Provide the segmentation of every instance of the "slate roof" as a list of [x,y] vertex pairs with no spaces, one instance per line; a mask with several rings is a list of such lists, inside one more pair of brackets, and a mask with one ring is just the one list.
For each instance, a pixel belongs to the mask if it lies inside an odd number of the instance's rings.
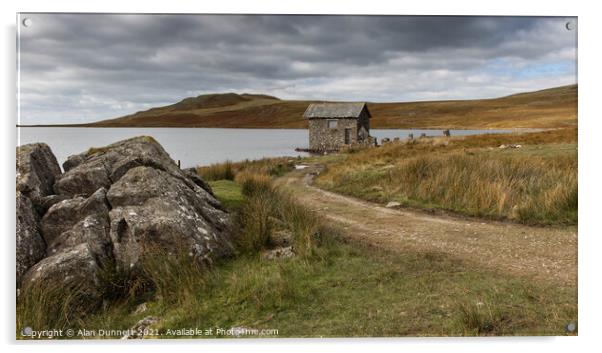
[[358,118],[366,105],[366,103],[313,103],[308,106],[303,116],[306,118]]

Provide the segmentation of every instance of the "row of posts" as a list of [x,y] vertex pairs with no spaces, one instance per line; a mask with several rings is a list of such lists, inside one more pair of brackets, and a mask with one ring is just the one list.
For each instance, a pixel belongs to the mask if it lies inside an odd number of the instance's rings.
[[[450,137],[451,136],[449,128],[445,130],[443,130],[443,136],[448,137]],[[387,143],[391,141],[391,139],[386,137],[381,139],[381,143]],[[414,135],[415,134],[411,133],[408,136],[409,141],[414,139]],[[425,138],[427,137],[426,133],[421,133],[420,137],[418,138]],[[398,141],[401,139],[398,137],[396,137],[392,140],[394,141]]]

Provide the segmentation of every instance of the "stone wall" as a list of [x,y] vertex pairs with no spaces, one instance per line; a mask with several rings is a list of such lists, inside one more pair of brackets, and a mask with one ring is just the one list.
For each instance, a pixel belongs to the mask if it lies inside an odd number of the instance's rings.
[[309,147],[311,150],[322,151],[335,151],[344,145],[345,133],[345,129],[351,129],[351,138],[350,143],[356,143],[358,134],[358,119],[353,118],[343,119],[337,119],[337,128],[328,128],[328,121],[336,119],[317,118],[317,119],[309,119]]
[[359,129],[363,126],[369,134],[370,130],[370,125],[369,116],[365,108],[360,115],[358,119],[358,129]]

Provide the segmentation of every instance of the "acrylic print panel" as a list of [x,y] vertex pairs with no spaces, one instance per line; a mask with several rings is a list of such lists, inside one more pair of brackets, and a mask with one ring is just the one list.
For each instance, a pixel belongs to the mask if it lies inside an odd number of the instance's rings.
[[17,339],[178,339],[326,337],[560,335],[577,335],[577,19],[573,17],[511,17],[196,15],[23,13],[18,15],[18,105],[16,270],[17,288]]

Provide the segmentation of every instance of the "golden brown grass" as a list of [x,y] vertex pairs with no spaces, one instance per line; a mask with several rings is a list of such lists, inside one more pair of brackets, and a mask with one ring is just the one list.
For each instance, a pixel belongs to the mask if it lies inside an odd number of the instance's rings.
[[[446,139],[442,138],[418,140],[390,144],[383,147],[354,153],[328,164],[327,171],[319,176],[316,181],[319,186],[337,192],[381,203],[396,201],[411,207],[444,209],[472,216],[510,220],[530,224],[575,224],[577,220],[577,156],[575,145],[566,143],[576,141],[576,129],[564,129],[527,134],[492,135]],[[507,150],[497,148],[501,144],[521,144],[522,148]],[[550,144],[551,140],[565,144]]]
[[280,176],[286,172],[292,170],[294,165],[295,160],[289,157],[282,157],[278,158],[267,158],[259,160],[246,160],[239,162],[232,162],[228,161],[221,163],[212,164],[208,166],[201,166],[197,167],[197,171],[202,178],[208,181],[223,180],[233,180],[238,173],[244,172],[250,174],[264,174],[270,176]]
[[29,327],[37,331],[50,330],[59,330],[69,328],[79,324],[84,316],[84,308],[90,305],[86,300],[86,294],[78,284],[74,283],[67,284],[59,283],[51,283],[47,281],[42,284],[38,284],[22,288],[17,299],[16,312],[17,324],[16,322],[17,334],[17,338],[23,338],[22,331],[24,328]]

